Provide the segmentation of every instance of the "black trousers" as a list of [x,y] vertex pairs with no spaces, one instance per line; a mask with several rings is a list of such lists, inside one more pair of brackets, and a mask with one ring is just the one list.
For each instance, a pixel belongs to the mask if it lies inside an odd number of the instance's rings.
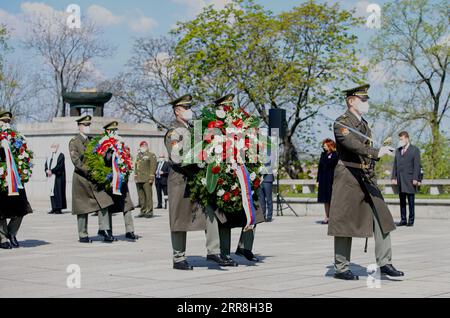
[[401,219],[402,223],[407,221],[406,208],[406,200],[408,200],[409,212],[409,217],[408,222],[410,223],[414,223],[415,215],[415,194],[403,193],[399,193],[400,199],[400,203]]
[[156,178],[156,184],[155,182],[157,193],[157,201],[158,201],[157,205],[160,209],[163,206],[162,201],[162,194],[163,192],[166,197],[167,195],[167,184],[163,185],[160,178]]

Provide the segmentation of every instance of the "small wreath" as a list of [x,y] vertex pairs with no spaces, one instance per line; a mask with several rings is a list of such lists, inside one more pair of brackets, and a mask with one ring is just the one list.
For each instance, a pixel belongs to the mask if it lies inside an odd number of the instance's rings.
[[118,157],[118,164],[119,172],[123,180],[127,181],[133,169],[131,156],[129,147],[125,146],[124,142],[118,135],[109,135],[105,134],[104,136],[100,136],[92,139],[90,143],[88,144],[84,155],[88,169],[90,178],[97,186],[108,191],[112,190],[113,172],[112,166],[106,164],[107,160],[108,154],[116,153]]

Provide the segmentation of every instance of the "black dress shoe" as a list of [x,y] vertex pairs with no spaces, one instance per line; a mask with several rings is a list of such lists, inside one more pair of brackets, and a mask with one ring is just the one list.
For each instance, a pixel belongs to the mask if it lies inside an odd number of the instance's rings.
[[62,213],[62,211],[60,210],[55,211],[53,214],[56,214],[61,215]]
[[210,254],[206,256],[207,260],[215,262],[219,264],[221,264],[223,261],[221,257],[219,256],[221,255],[214,254]]
[[414,226],[414,222],[408,222],[407,227],[413,227]]
[[126,238],[132,240],[137,240],[138,238],[139,237],[135,235],[134,232],[127,232],[125,235]]
[[162,206],[157,206],[156,209],[162,209]]
[[18,241],[17,240],[16,236],[11,236],[10,238],[9,236],[10,244],[13,246],[11,247],[18,248],[20,246]]
[[407,224],[407,222],[406,221],[403,221],[399,222],[395,225],[400,226],[406,226]]
[[250,250],[239,248],[238,247],[235,253],[236,255],[244,257],[249,261],[255,262],[259,262],[259,260]]
[[109,231],[103,230],[102,231],[98,231],[98,234],[104,238],[103,241],[109,243],[114,242],[115,240],[114,236],[112,236],[112,231],[108,230]]
[[8,242],[3,242],[1,243],[0,244],[0,249],[12,249],[12,247],[10,243]]
[[231,266],[229,261],[225,259],[222,258],[220,254],[209,254],[211,255],[207,255],[207,260],[212,261],[216,263],[220,266]]
[[387,265],[380,267],[380,272],[383,274],[393,277],[399,277],[404,276],[404,273],[400,271],[399,271],[391,264],[387,264]]
[[181,261],[183,262],[174,263],[173,265],[173,269],[180,270],[193,270],[193,267],[186,261]]
[[47,213],[48,214],[54,214],[55,212],[53,210]]
[[222,262],[223,262],[221,266],[230,267],[238,267],[238,263],[235,261],[229,256],[221,255]]
[[92,243],[92,240],[88,237],[82,237],[84,238],[79,238],[79,242],[82,243]]
[[349,270],[345,271],[347,272],[340,273],[336,273],[334,274],[334,278],[344,280],[359,280],[359,276],[355,275]]
[[112,230],[98,230],[98,233],[97,234],[101,236],[105,236],[107,233],[109,236],[113,236],[113,234]]

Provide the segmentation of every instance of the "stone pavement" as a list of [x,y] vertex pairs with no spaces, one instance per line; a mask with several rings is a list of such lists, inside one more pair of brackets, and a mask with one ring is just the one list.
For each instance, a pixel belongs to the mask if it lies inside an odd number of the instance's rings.
[[[450,220],[420,219],[414,228],[401,228],[393,233],[394,265],[408,274],[403,279],[395,280],[381,279],[381,288],[368,288],[366,267],[374,262],[373,240],[369,240],[369,254],[363,254],[364,239],[355,239],[353,249],[353,271],[362,276],[361,280],[349,282],[339,281],[332,278],[333,239],[326,236],[326,226],[317,224],[318,217],[299,217],[287,216],[275,218],[274,223],[258,225],[254,251],[263,261],[253,264],[233,255],[240,264],[237,268],[220,268],[205,260],[205,236],[202,232],[188,233],[188,250],[189,260],[196,268],[191,272],[172,271],[170,241],[167,211],[157,210],[157,217],[150,219],[135,219],[136,233],[143,237],[135,243],[126,241],[123,236],[124,228],[122,216],[118,213],[113,220],[118,241],[107,245],[94,235],[97,231],[97,217],[90,217],[89,231],[95,240],[93,244],[84,245],[77,242],[75,217],[69,214],[59,215],[48,215],[42,211],[26,217],[18,237],[23,247],[13,250],[0,250],[0,297],[242,297],[262,297],[266,298],[293,297],[450,297]],[[71,264],[78,264],[81,270],[81,289],[71,289],[67,287],[67,267]],[[233,247],[237,244],[239,232],[237,228],[233,232]]]

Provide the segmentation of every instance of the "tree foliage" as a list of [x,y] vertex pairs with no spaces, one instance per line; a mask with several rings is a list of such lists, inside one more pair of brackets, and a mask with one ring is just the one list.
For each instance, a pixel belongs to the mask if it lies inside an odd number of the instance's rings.
[[309,120],[317,114],[319,108],[335,101],[339,90],[347,81],[360,82],[366,69],[358,63],[356,52],[357,37],[350,32],[353,27],[362,22],[353,16],[353,12],[340,9],[338,5],[320,4],[314,1],[309,1],[281,14],[274,14],[253,1],[234,0],[222,10],[217,10],[212,6],[207,7],[192,21],[179,23],[173,33],[179,40],[176,49],[176,79],[178,83],[188,83],[198,100],[209,101],[229,92],[237,92],[238,104],[258,113],[267,126],[269,122],[269,109],[287,109],[288,129],[286,137],[282,139],[283,151],[282,158],[284,166],[291,177],[296,178],[301,173],[298,145],[294,145],[295,140],[307,134]]

